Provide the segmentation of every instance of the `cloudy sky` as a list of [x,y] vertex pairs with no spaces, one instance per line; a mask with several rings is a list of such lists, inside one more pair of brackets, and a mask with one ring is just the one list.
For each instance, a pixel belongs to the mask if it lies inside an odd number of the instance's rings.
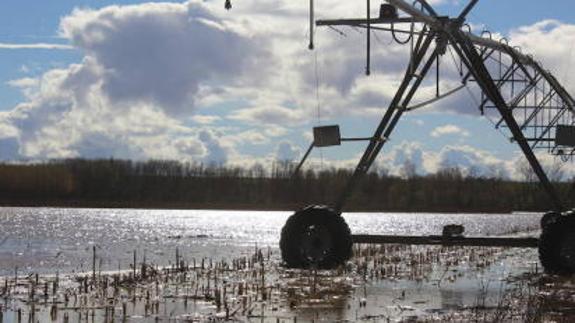
[[[340,124],[343,136],[367,137],[371,135],[392,96],[407,63],[408,48],[393,43],[388,33],[373,36],[372,76],[365,77],[365,33],[354,29],[316,29],[316,51],[308,51],[307,0],[235,0],[231,11],[224,10],[223,1],[60,0],[56,1],[4,0],[0,16],[0,161],[31,161],[74,157],[139,159],[172,159],[247,165],[300,157],[311,141],[311,128],[319,124]],[[517,170],[522,158],[517,148],[485,118],[481,117],[470,92],[462,91],[450,99],[406,115],[378,160],[378,166],[399,175],[406,160],[414,164],[419,173],[435,172],[440,167],[457,165],[485,175],[519,176]],[[496,32],[535,56],[563,82],[571,92],[575,92],[574,70],[575,18],[572,1],[482,0],[468,20],[479,33],[484,27]],[[312,155],[312,165],[352,166],[356,163],[365,144],[348,144],[341,147],[325,148]],[[315,0],[318,18],[355,18],[364,15],[365,8],[356,1]],[[441,14],[457,14],[466,1],[431,0]],[[457,79],[449,80],[449,58],[444,58],[448,77],[442,84],[443,90],[457,86]],[[434,86],[425,84],[417,101],[432,97]],[[571,175],[573,166],[566,165],[566,171]],[[547,164],[554,159],[541,155]]]

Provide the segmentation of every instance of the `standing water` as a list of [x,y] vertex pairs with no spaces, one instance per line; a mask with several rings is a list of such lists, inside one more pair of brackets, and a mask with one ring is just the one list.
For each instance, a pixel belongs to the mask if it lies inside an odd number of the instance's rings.
[[[256,246],[277,248],[281,229],[287,218],[292,212],[262,211],[167,210],[109,209],[25,208],[0,208],[0,275],[10,275],[16,266],[24,273],[53,273],[57,270],[61,272],[82,271],[90,269],[92,258],[92,246],[96,246],[104,270],[115,270],[119,266],[125,268],[129,262],[122,264],[122,260],[130,260],[134,250],[141,255],[145,255],[150,262],[166,266],[173,258],[171,254],[177,247],[187,259],[205,257],[230,258],[242,251],[251,250]],[[420,235],[441,234],[442,226],[453,223],[464,224],[465,234],[470,236],[487,235],[506,235],[538,229],[540,214],[452,214],[418,213],[348,213],[343,215],[353,234],[377,234]]]
[[[128,319],[140,320],[149,316],[150,322],[159,317],[184,319],[192,316],[206,319],[212,317],[255,318],[272,322],[282,319],[319,320],[381,320],[419,317],[444,319],[446,315],[453,315],[470,308],[499,308],[510,277],[537,270],[537,250],[485,248],[386,246],[356,247],[354,257],[344,269],[334,272],[289,271],[281,268],[278,245],[281,229],[291,212],[251,211],[98,209],[34,208],[0,208],[0,277],[4,276],[6,286],[15,274],[25,278],[37,273],[48,277],[69,275],[80,282],[80,294],[83,276],[98,268],[98,273],[130,271],[136,256],[138,265],[144,262],[158,268],[178,268],[180,258],[195,270],[202,266],[201,271],[184,274],[190,285],[175,284],[175,292],[169,288],[169,271],[163,277],[165,289],[160,290],[157,279],[155,284],[156,299],[173,300],[163,305],[166,313],[151,315],[145,305],[138,305],[135,295],[132,310],[114,298],[105,307],[61,307],[67,309],[91,308],[92,316],[104,317],[121,315]],[[501,214],[364,213],[348,213],[343,215],[354,234],[440,235],[445,224],[463,224],[466,236],[537,235],[540,215],[531,213]],[[250,298],[249,302],[258,301],[258,315],[246,304],[244,287],[236,287],[232,281],[247,283],[248,277],[258,277],[262,284],[255,287],[258,293],[268,290],[270,295]],[[238,257],[254,255],[260,253],[261,270],[253,261],[248,267],[238,265]],[[14,300],[4,307],[6,318],[16,320],[19,303]],[[191,297],[196,301],[201,279],[207,279],[207,287],[202,283],[203,303],[188,307],[187,300]],[[224,311],[216,298],[238,303],[236,312]],[[254,268],[256,274],[238,277],[229,271],[230,266],[245,274],[246,268]],[[214,272],[203,262],[208,259],[211,263],[227,264]],[[219,279],[224,293],[206,294],[205,289],[217,289]],[[174,301],[181,297],[187,302],[185,307]],[[150,291],[140,285],[142,295],[149,295]],[[195,286],[194,295],[190,297],[190,286]],[[268,255],[265,264],[260,250]],[[118,309],[109,313],[108,306]],[[84,280],[85,293],[90,293]],[[199,281],[191,282],[192,276]]]

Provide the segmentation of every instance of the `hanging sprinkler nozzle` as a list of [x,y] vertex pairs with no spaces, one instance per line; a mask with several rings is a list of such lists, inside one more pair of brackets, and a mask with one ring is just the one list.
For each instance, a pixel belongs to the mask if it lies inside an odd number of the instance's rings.
[[310,0],[309,17],[309,38],[310,36],[308,48],[309,50],[313,50],[314,48],[314,40],[313,36],[314,30],[314,5],[313,0]]
[[226,0],[225,3],[225,8],[226,10],[230,10],[232,7],[231,0]]

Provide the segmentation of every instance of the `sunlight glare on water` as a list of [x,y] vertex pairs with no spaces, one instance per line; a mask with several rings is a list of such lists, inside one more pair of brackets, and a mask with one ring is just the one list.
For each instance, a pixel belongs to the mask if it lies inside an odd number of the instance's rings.
[[[92,248],[95,244],[98,259],[102,259],[102,271],[128,267],[135,249],[138,257],[146,257],[147,261],[160,265],[169,265],[174,258],[176,249],[186,259],[199,259],[203,257],[228,258],[252,251],[256,246],[277,248],[281,229],[287,218],[293,212],[263,211],[182,210],[103,209],[29,208],[0,208],[0,275],[12,274],[17,266],[21,272],[39,272],[44,273],[83,271],[91,269]],[[440,234],[443,225],[454,223],[464,225],[468,236],[487,235],[503,235],[523,231],[536,230],[539,225],[540,214],[529,213],[519,214],[441,214],[419,213],[349,213],[344,216],[354,234],[377,234],[420,235]]]

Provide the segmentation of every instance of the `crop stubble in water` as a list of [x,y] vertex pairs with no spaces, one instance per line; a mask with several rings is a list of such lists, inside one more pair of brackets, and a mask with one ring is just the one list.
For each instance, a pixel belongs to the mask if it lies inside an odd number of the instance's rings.
[[[2,309],[9,315],[17,315],[18,308],[29,314],[30,309],[18,306],[16,299],[30,298],[30,290],[34,290],[35,303],[43,304],[44,312],[53,310],[51,304],[65,301],[66,290],[76,297],[76,305],[68,309],[75,315],[114,316],[121,319],[124,312],[149,319],[195,315],[200,320],[210,317],[261,318],[272,321],[297,317],[304,319],[322,318],[364,320],[437,315],[472,306],[483,293],[485,305],[495,306],[503,284],[500,280],[507,277],[510,271],[520,271],[534,266],[535,253],[482,248],[455,248],[396,246],[374,246],[361,248],[347,267],[335,272],[288,271],[278,268],[277,237],[289,212],[185,211],[5,208],[0,211],[0,220],[5,240],[0,249],[2,268],[9,286],[14,265],[19,265],[24,280],[24,273],[91,272],[88,276],[77,274],[59,278],[64,287],[57,286],[55,294],[43,299],[42,283],[54,284],[53,278],[45,277],[38,283],[27,282],[27,293],[12,288],[11,305]],[[464,223],[468,234],[477,235],[481,232],[494,235],[528,230],[537,226],[539,217],[532,215],[361,214],[345,215],[353,233],[407,234],[437,234],[445,223]],[[104,272],[129,267],[134,249],[139,257],[136,261],[137,272],[121,278],[117,274]],[[256,243],[260,246],[270,245],[270,258],[258,256],[254,250]],[[94,246],[97,253],[98,279],[93,278],[91,257]],[[55,305],[61,318],[68,311],[66,306]],[[512,263],[525,257],[532,263]],[[171,265],[171,271],[158,268]]]

